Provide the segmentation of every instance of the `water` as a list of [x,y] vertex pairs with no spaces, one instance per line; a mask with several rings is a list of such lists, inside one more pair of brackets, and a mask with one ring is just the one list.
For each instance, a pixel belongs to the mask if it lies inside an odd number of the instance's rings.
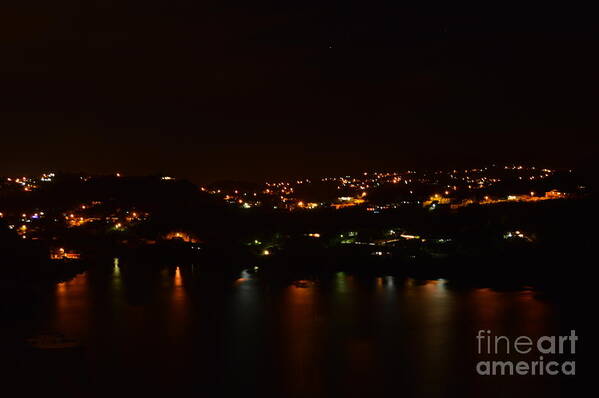
[[497,291],[486,288],[458,288],[444,280],[421,281],[391,276],[376,277],[354,276],[343,273],[299,284],[277,283],[243,273],[235,282],[200,273],[190,267],[167,268],[141,271],[116,264],[105,269],[94,269],[48,289],[39,289],[26,300],[20,299],[18,311],[12,313],[11,326],[3,331],[5,341],[17,341],[40,330],[55,330],[82,341],[86,349],[74,356],[58,355],[49,360],[25,355],[17,343],[9,353],[21,388],[32,394],[53,392],[61,396],[126,396],[154,393],[229,394],[297,397],[344,396],[560,396],[572,380],[555,377],[525,376],[483,377],[475,374],[477,330],[492,330],[494,334],[535,336],[567,334],[577,321],[563,306],[533,290]]

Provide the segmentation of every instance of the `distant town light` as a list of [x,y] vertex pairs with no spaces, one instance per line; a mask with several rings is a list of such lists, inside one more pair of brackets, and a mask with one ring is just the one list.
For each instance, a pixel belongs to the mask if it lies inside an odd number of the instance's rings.
[[400,236],[405,239],[418,239],[421,237],[417,235],[405,234],[401,234]]

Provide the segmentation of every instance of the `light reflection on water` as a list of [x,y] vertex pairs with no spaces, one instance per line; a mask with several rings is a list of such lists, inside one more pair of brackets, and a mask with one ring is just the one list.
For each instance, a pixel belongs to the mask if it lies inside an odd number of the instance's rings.
[[[177,388],[193,388],[200,392],[204,383],[216,383],[224,389],[239,392],[249,390],[288,396],[329,396],[339,394],[381,396],[400,387],[406,396],[441,395],[448,392],[492,396],[499,383],[477,381],[469,391],[455,384],[455,380],[472,378],[476,354],[473,350],[477,329],[489,329],[508,336],[556,334],[559,327],[559,308],[548,301],[539,300],[532,291],[499,292],[489,289],[453,289],[447,280],[422,281],[391,276],[361,277],[341,272],[314,282],[278,283],[265,281],[245,271],[235,280],[216,283],[209,276],[184,267],[138,271],[129,269],[115,261],[109,273],[93,270],[56,285],[53,294],[51,311],[43,311],[37,321],[40,328],[50,328],[83,341],[87,347],[86,360],[98,383],[111,379],[132,387],[143,381],[146,389],[167,388],[166,378],[188,375]],[[517,379],[501,380],[502,392],[521,389]],[[555,385],[549,383],[539,387],[550,396]]]
[[322,323],[317,310],[318,301],[317,290],[314,286],[304,286],[305,280],[301,285],[291,285],[285,288],[282,293],[281,316],[281,333],[283,340],[281,345],[283,349],[281,357],[281,363],[284,368],[283,374],[287,378],[284,384],[286,387],[285,396],[293,392],[309,394],[312,390],[320,390],[322,383],[322,374],[309,364],[319,361],[319,346],[322,339]]
[[190,310],[187,292],[185,288],[183,278],[181,273],[181,269],[178,265],[174,271],[174,275],[170,273],[169,278],[172,275],[172,287],[170,290],[171,310],[168,315],[166,322],[167,323],[171,338],[178,338],[185,335],[186,328],[188,327],[188,322],[190,319]]
[[85,272],[68,281],[56,284],[54,295],[55,305],[55,309],[54,316],[50,318],[50,322],[47,324],[50,329],[54,328],[61,330],[68,325],[69,332],[80,334],[84,333],[90,321],[90,316],[88,282],[88,276]]

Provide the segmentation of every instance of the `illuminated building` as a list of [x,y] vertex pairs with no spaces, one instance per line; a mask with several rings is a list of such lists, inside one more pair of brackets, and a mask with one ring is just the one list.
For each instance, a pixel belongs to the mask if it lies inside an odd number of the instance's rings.
[[50,259],[55,260],[61,260],[66,259],[73,260],[80,259],[80,254],[76,252],[71,250],[67,250],[63,248],[59,248],[57,249],[51,250],[50,255]]
[[189,233],[181,231],[174,231],[165,235],[164,239],[167,240],[179,240],[183,241],[187,243],[199,243],[199,240],[193,236]]

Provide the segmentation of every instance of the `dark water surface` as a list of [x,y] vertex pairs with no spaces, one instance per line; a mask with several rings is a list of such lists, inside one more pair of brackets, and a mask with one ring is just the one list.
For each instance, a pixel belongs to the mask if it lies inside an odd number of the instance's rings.
[[[342,273],[299,284],[277,283],[244,273],[235,281],[195,272],[191,267],[138,270],[116,265],[103,269],[93,269],[70,280],[45,289],[39,289],[26,300],[21,299],[17,312],[9,315],[10,326],[3,329],[3,339],[13,347],[5,351],[5,362],[15,373],[3,372],[21,387],[21,397],[51,392],[57,396],[122,396],[188,393],[213,396],[235,394],[289,397],[354,396],[561,396],[572,380],[553,376],[518,376],[486,377],[475,374],[475,363],[482,358],[476,351],[476,332],[481,329],[512,337],[568,334],[577,325],[566,307],[534,290],[498,291],[487,288],[459,288],[445,280],[420,281],[392,276],[354,276]],[[84,349],[78,353],[42,355],[28,352],[19,342],[41,330],[53,330],[82,341]]]

